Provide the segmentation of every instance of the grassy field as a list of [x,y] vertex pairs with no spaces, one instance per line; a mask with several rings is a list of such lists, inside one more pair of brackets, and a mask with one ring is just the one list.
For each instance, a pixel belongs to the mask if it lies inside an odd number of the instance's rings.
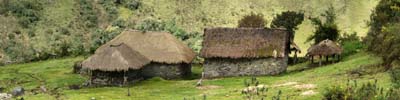
[[[85,88],[77,90],[70,90],[67,86],[75,84],[79,85],[85,82],[86,77],[75,74],[72,74],[72,68],[73,62],[78,61],[83,59],[83,57],[74,57],[72,58],[66,58],[23,64],[8,65],[0,68],[0,86],[6,87],[8,91],[17,86],[22,86],[29,91],[33,91],[43,84],[48,90],[48,92],[36,94],[29,92],[25,95],[25,99],[30,100],[58,99],[73,100],[87,100],[93,97],[97,100],[182,100],[183,98],[200,99],[205,95],[208,100],[242,100],[243,96],[240,91],[245,88],[244,81],[250,79],[250,77],[237,77],[213,79],[204,81],[204,86],[198,89],[193,85],[197,82],[198,78],[185,80],[164,80],[160,78],[155,78],[139,82],[130,86],[132,96],[127,96],[127,87],[111,87]],[[359,68],[361,65],[379,63],[380,59],[366,53],[359,53],[346,58],[341,62],[334,64],[318,67],[312,67],[307,63],[303,63],[295,65],[289,66],[287,73],[276,76],[263,76],[257,77],[261,84],[270,86],[267,96],[270,98],[275,95],[281,90],[283,99],[289,96],[293,99],[300,100],[321,99],[325,88],[332,85],[342,84],[343,85],[349,80],[356,80],[360,82],[372,81],[378,79],[379,84],[384,87],[389,87],[391,84],[389,75],[385,72],[376,73],[359,77],[347,73],[350,71]],[[301,84],[312,84],[317,87],[313,89],[298,89],[293,87],[293,85],[277,86],[294,82]],[[194,66],[193,71],[196,77],[201,73],[201,66]],[[299,94],[309,90],[317,92],[315,95],[304,96]]]

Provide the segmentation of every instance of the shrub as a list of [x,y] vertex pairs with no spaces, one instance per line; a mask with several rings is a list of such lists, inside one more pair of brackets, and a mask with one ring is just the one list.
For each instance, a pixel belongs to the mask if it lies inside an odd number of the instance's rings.
[[139,7],[142,5],[141,1],[137,0],[130,0],[126,1],[126,2],[125,6],[130,9],[132,10],[136,10],[140,8]]
[[80,0],[79,3],[79,7],[80,7],[79,11],[80,13],[80,17],[86,27],[92,28],[97,26],[98,22],[97,14],[96,13],[92,4],[87,0]]
[[387,91],[382,88],[378,87],[377,82],[377,80],[376,79],[374,83],[370,82],[363,84],[359,86],[357,85],[357,81],[354,81],[353,85],[352,83],[348,81],[347,85],[345,87],[339,86],[334,86],[326,88],[324,93],[323,94],[324,100],[398,100],[400,97],[400,90],[392,89],[387,90]]
[[4,0],[0,6],[1,9],[0,14],[6,14],[7,12],[11,12],[12,15],[17,17],[20,25],[28,29],[29,25],[34,24],[38,21],[40,20],[41,10],[43,10],[43,8],[41,2],[38,0]]
[[240,19],[238,23],[239,23],[238,27],[244,27],[259,28],[264,28],[266,21],[264,18],[264,15],[263,14],[259,14],[251,13],[250,15],[246,15],[241,19]]
[[341,45],[343,49],[342,57],[343,56],[348,56],[354,54],[358,52],[362,49],[363,49],[364,46],[362,42],[361,41],[359,36],[357,36],[357,33],[348,34],[344,33],[341,37],[338,38],[339,42]]
[[390,71],[391,80],[394,88],[395,88],[399,89],[400,87],[400,69],[398,68],[396,69],[394,69]]

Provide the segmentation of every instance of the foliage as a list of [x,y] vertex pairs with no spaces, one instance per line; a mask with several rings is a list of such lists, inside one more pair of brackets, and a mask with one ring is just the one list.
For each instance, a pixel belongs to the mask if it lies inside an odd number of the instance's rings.
[[[391,66],[392,62],[400,59],[400,52],[399,45],[400,37],[398,33],[400,24],[400,1],[396,0],[381,0],[374,10],[372,15],[371,16],[370,29],[365,39],[364,40],[367,46],[368,46],[368,50],[378,55],[382,56],[384,65],[389,69],[392,65]],[[384,51],[386,52],[381,52]]]
[[290,11],[285,11],[287,12],[283,12],[275,17],[272,21],[271,24],[271,28],[278,28],[282,27],[287,29],[289,32],[290,36],[290,40],[293,41],[295,34],[295,30],[299,29],[298,28],[297,26],[301,24],[304,20],[304,13],[300,12]]
[[91,28],[96,27],[98,23],[98,19],[97,15],[95,11],[95,9],[89,0],[79,0],[79,7],[80,7],[79,11],[80,17],[85,25],[87,27]]
[[350,34],[345,33],[341,36],[340,36],[338,40],[343,49],[342,57],[343,56],[348,56],[354,54],[358,52],[362,49],[363,49],[364,46],[360,39],[360,37],[356,34],[358,33],[354,33]]
[[324,40],[327,39],[334,41],[336,41],[339,37],[339,31],[338,27],[336,23],[336,16],[335,9],[332,7],[334,6],[330,6],[322,15],[321,13],[321,17],[323,17],[324,21],[323,23],[322,19],[316,18],[310,18],[311,21],[314,26],[315,24],[316,30],[313,35],[310,36],[307,40],[307,42],[311,42],[309,41],[314,40],[314,44],[318,44],[319,42]]
[[24,27],[27,28],[31,25],[35,24],[36,22],[40,20],[41,12],[42,9],[43,11],[43,8],[40,0],[4,0],[0,6],[0,14],[7,14],[8,12],[12,13],[10,14],[19,18],[19,24]]
[[238,27],[244,27],[259,28],[263,28],[265,27],[266,19],[265,21],[264,16],[263,14],[259,14],[251,13],[250,15],[246,15],[241,19],[240,19],[238,23],[239,23]]
[[108,14],[107,13],[108,17],[108,20],[111,21],[115,20],[118,16],[118,12],[119,13],[117,9],[118,9],[116,3],[115,5],[115,1],[113,0],[100,0],[97,2],[99,2]]
[[348,81],[347,86],[343,87],[339,86],[334,86],[326,88],[324,94],[323,92],[324,100],[395,100],[400,99],[400,90],[392,89],[391,89],[387,91],[382,88],[378,87],[377,82],[377,80],[376,79],[374,83],[369,82],[361,85],[359,87],[357,81],[354,81],[353,85],[350,81]]
[[391,70],[390,73],[391,78],[393,85],[394,88],[400,89],[400,69],[398,68]]
[[126,3],[125,2],[125,7],[126,7],[132,10],[136,10],[140,8],[139,7],[143,4],[142,3],[140,0],[129,0],[125,1]]

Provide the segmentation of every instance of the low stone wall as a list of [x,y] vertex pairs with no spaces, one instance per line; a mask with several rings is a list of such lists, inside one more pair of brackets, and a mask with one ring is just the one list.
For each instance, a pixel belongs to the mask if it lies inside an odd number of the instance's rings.
[[167,64],[155,63],[151,63],[151,64],[144,66],[142,70],[141,71],[141,75],[145,78],[157,77],[161,77],[165,79],[174,79],[181,78],[187,75],[190,75],[191,73],[191,65],[189,64]]
[[204,65],[203,66],[203,70],[205,74],[205,78],[227,77],[232,76],[250,76],[255,75],[253,76],[268,75],[276,75],[286,71],[288,58],[284,57],[285,58],[268,58],[248,59],[238,59],[218,58],[211,58],[205,59]]
[[[123,71],[117,72],[109,72],[94,70],[96,71],[92,71],[91,81],[92,85],[97,86],[112,86],[123,85],[124,79],[124,72]],[[130,70],[126,72],[125,71],[125,75],[127,78],[127,84],[136,82],[143,79],[143,78],[140,74],[140,70]]]
[[[129,78],[127,80],[129,85],[129,83],[133,83],[146,78],[157,77],[161,77],[165,79],[177,79],[191,74],[191,65],[189,64],[167,64],[155,63],[151,63],[151,64],[144,66],[142,69],[138,70],[130,70],[126,72],[125,71],[125,75]],[[94,70],[96,71],[92,71],[91,83],[95,86],[111,86],[122,85],[124,81],[124,71],[116,72],[110,72],[102,71]]]

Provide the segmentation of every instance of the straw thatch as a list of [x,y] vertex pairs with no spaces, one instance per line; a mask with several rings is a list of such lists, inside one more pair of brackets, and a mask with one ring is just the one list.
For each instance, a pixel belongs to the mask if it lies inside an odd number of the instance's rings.
[[138,52],[150,60],[150,61],[160,63],[174,64],[183,63],[191,63],[195,56],[195,53],[186,45],[182,42],[180,41],[171,34],[166,32],[144,32],[133,30],[126,30],[116,37],[109,42],[99,48],[96,52],[100,52],[106,48],[110,45],[114,45],[124,43],[129,47],[134,50]]
[[324,40],[319,43],[318,44],[311,47],[307,50],[307,55],[312,56],[322,55],[320,56],[336,55],[341,54],[343,50],[342,49],[338,44],[338,43],[335,42],[327,39],[328,40]]
[[130,69],[139,69],[150,62],[151,61],[144,56],[139,53],[140,52],[135,51],[122,42],[121,44],[115,45],[106,45],[102,48],[102,52],[97,52],[86,60],[82,62],[82,66],[83,68],[87,68],[91,70],[112,71],[127,71]]
[[282,29],[275,29],[253,28],[212,28],[210,29],[205,29],[204,36],[203,47],[201,50],[201,56],[205,58],[211,58],[215,57],[226,58],[251,58],[272,57],[286,57],[286,45],[288,42],[288,34],[286,30]]

